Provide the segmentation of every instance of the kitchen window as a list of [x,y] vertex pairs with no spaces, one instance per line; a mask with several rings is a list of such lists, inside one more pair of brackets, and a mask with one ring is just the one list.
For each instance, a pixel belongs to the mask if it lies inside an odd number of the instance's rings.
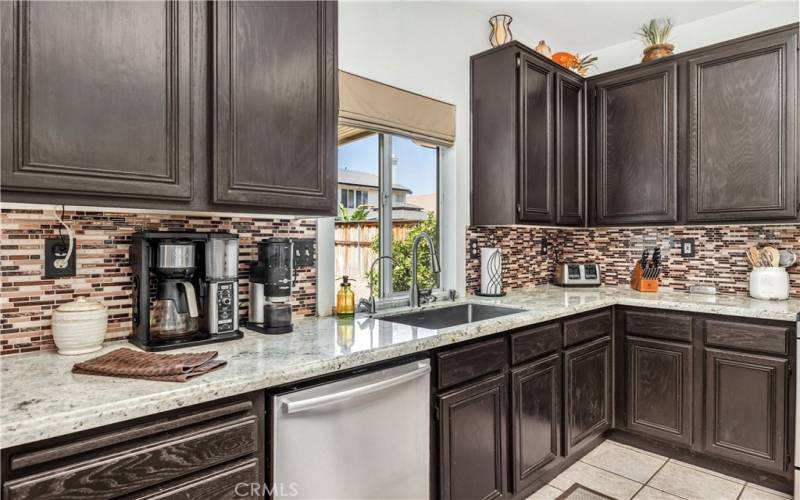
[[[368,297],[370,284],[376,296],[388,297],[407,293],[411,283],[411,247],[414,238],[423,231],[430,234],[439,252],[439,202],[440,149],[436,146],[423,145],[403,136],[377,132],[360,135],[355,139],[340,143],[338,154],[340,197],[339,215],[335,222],[335,271],[337,279],[346,274],[352,281],[357,300]],[[419,247],[418,283],[421,289],[439,288],[439,277],[431,272],[429,250],[424,244]],[[375,273],[370,275],[370,264],[379,256],[391,256],[395,262],[384,260],[375,266]]]

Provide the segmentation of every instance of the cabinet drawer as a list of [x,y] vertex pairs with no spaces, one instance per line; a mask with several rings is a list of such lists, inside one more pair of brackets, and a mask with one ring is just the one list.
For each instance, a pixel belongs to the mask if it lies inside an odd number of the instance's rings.
[[564,324],[564,346],[566,347],[580,343],[602,336],[611,334],[612,330],[612,324],[611,313],[608,309],[601,312],[581,317],[577,319],[566,321]]
[[[195,499],[251,497],[259,498],[263,487],[259,480],[259,466],[257,458],[250,458],[210,469],[166,485],[157,487],[133,494],[130,498],[138,500],[191,500]],[[252,491],[252,487],[258,489]],[[253,493],[258,490],[258,494]]]
[[705,345],[734,349],[740,349],[782,355],[789,355],[789,335],[791,331],[790,327],[760,325],[741,322],[713,320],[704,320]]
[[692,338],[692,319],[690,316],[639,311],[626,311],[624,314],[625,333],[627,334],[648,337],[660,338],[691,342]]
[[555,351],[561,347],[562,339],[561,328],[561,324],[551,324],[521,331],[511,334],[511,346],[512,364],[518,364]]
[[507,365],[507,354],[505,337],[482,342],[436,354],[438,369],[438,389],[449,387],[485,375],[505,369]]
[[226,419],[131,443],[127,446],[112,448],[94,456],[60,464],[40,472],[7,482],[4,486],[4,498],[11,499],[77,498],[82,497],[97,499],[114,497],[163,483],[256,452],[258,448],[258,425],[256,416],[249,415],[233,419]]

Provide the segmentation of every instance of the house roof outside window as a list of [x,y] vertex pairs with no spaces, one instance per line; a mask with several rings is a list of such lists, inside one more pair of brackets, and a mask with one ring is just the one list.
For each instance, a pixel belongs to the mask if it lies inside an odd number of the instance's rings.
[[[378,189],[379,183],[379,177],[376,175],[362,171],[339,169],[338,172],[338,184],[343,185],[348,185],[365,187]],[[413,192],[407,187],[396,183],[391,187],[395,191],[404,191],[408,193]]]

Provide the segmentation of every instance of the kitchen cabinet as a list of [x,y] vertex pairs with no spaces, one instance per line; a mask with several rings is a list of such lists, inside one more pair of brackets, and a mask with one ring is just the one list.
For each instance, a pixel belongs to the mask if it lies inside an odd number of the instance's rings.
[[709,454],[727,459],[769,472],[784,473],[787,465],[787,442],[786,429],[788,360],[771,356],[744,353],[712,348],[705,348],[706,385],[705,390],[705,420],[704,451]]
[[196,82],[192,78],[197,27],[192,2],[24,2],[2,2],[2,83],[0,90],[4,104],[2,112],[2,174],[4,191],[82,196],[85,200],[104,195],[117,198],[162,199],[185,202],[192,198],[196,170],[204,166],[194,162],[195,139],[191,117],[199,109],[191,97]]
[[331,215],[336,215],[336,139],[338,104],[336,92],[337,64],[336,53],[337,29],[337,8],[335,2],[313,1],[287,2],[232,1],[213,3],[214,14],[213,135],[213,203],[265,206]]
[[506,374],[496,375],[440,395],[437,400],[440,417],[439,431],[440,435],[440,495],[443,500],[493,499],[503,497],[507,491],[507,403],[506,396],[508,384]]
[[199,496],[232,496],[232,488],[239,483],[263,485],[265,464],[264,402],[263,393],[259,392],[195,406],[45,441],[2,450],[3,498],[9,499],[114,498],[125,495],[131,498],[195,498]]
[[678,68],[675,60],[624,71],[606,77],[600,76],[593,81],[595,150],[594,160],[595,206],[595,222],[599,225],[626,223],[655,223],[674,222],[678,220],[677,177],[678,173],[677,150],[677,88]]
[[690,445],[692,440],[692,405],[693,369],[691,344],[641,338],[628,336],[625,342],[627,354],[627,364],[625,373],[627,406],[627,428],[632,431],[662,439]]
[[795,218],[798,213],[797,119],[798,33],[794,29],[702,52],[688,59],[689,98],[688,111],[689,221],[710,221]]
[[337,2],[310,1],[288,2],[0,2],[1,63],[0,92],[4,104],[0,118],[2,144],[2,192],[4,201],[179,210],[309,215],[336,215],[337,56]]
[[561,457],[561,404],[562,398],[560,354],[556,353],[539,360],[511,369],[512,462],[513,492],[519,492],[523,490],[540,476],[542,468]]
[[611,337],[603,337],[564,351],[564,413],[565,452],[567,456],[580,449],[611,427],[612,373]]
[[583,223],[584,143],[585,103],[583,79],[515,41],[471,57],[472,173],[472,225],[484,225],[529,223],[556,223],[566,225],[578,225]]

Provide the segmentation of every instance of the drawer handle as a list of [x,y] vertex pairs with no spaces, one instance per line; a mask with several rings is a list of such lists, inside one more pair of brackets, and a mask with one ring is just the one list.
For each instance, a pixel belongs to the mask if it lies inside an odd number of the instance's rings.
[[430,365],[426,364],[420,364],[417,369],[391,378],[338,392],[296,401],[289,401],[283,402],[282,407],[284,413],[288,414],[297,413],[333,404],[353,398],[381,391],[416,379],[428,374],[431,370]]

